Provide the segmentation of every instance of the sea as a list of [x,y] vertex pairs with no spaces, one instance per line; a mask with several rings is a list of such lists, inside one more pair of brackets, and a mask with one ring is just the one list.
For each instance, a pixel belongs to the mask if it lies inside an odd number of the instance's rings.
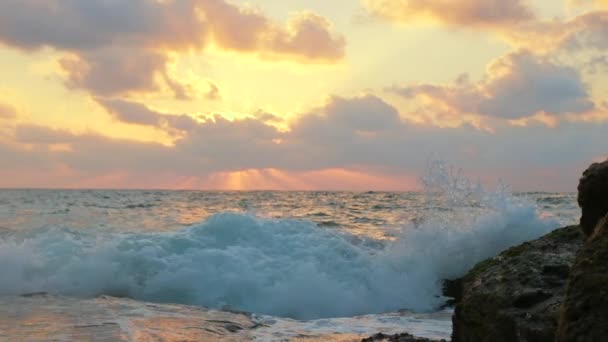
[[450,339],[452,310],[441,293],[441,280],[461,277],[478,262],[498,254],[502,250],[543,235],[559,227],[577,223],[580,214],[574,193],[514,192],[502,184],[491,190],[440,163],[427,171],[420,181],[425,190],[416,192],[361,192],[98,190],[0,189],[0,341],[356,341],[379,332],[390,334],[408,332],[422,337]]

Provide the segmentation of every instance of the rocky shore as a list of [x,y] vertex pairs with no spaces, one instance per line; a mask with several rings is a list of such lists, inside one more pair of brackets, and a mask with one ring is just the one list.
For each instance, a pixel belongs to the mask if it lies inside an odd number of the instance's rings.
[[[444,295],[454,299],[447,303],[454,306],[452,342],[581,342],[608,341],[608,159],[604,162],[592,164],[583,174],[578,187],[578,201],[582,213],[579,225],[561,228],[536,240],[513,247],[494,257],[481,262],[460,279],[446,280],[444,284]],[[362,341],[430,341],[425,339],[419,339],[407,334],[390,336],[379,334]]]
[[463,278],[452,282],[453,293],[448,293],[456,298],[455,312],[453,318],[453,341],[554,341],[561,307],[565,299],[568,278],[577,254],[583,245],[584,235],[578,225],[559,229],[539,239],[511,248],[497,256],[480,263]]
[[496,342],[531,341],[545,342],[590,341],[608,341],[608,160],[590,166],[583,174],[578,187],[578,201],[582,211],[580,225],[561,228],[541,238],[507,250],[495,257],[480,263],[461,279],[447,281],[444,288],[446,295],[454,297],[455,311],[453,318],[452,342],[465,342],[488,341]]
[[396,334],[392,335],[388,335],[381,333],[376,334],[370,337],[362,339],[361,342],[379,342],[383,341],[390,342],[445,342],[445,340],[439,340],[439,341],[427,339],[427,338],[416,337],[410,334],[406,333]]

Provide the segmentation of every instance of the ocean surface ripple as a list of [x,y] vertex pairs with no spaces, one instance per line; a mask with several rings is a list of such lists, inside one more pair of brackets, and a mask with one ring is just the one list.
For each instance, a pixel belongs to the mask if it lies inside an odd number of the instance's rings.
[[[441,294],[441,280],[462,276],[477,263],[509,247],[540,236],[560,226],[575,223],[579,214],[574,193],[511,193],[505,186],[489,191],[441,163],[432,165],[422,179],[424,192],[236,192],[81,190],[0,190],[0,303],[0,338],[23,339],[41,335],[46,339],[69,340],[68,328],[88,336],[127,336],[127,340],[143,336],[163,334],[163,341],[182,340],[189,334],[224,339],[281,341],[302,338],[330,341],[356,340],[379,331],[392,334],[405,330],[428,338],[449,338],[451,330],[450,310],[441,309],[445,301]],[[232,334],[234,325],[252,327]],[[28,293],[46,293],[42,296],[19,297]],[[248,314],[232,316],[223,313],[243,311]],[[164,322],[162,332],[153,322]],[[210,321],[199,325],[202,316]]]
[[435,176],[426,193],[276,192],[117,191],[0,190],[0,273],[0,295],[8,296],[36,292],[82,297],[109,295],[154,302],[196,305],[219,309],[232,308],[262,314],[300,319],[343,317],[410,310],[416,312],[433,312],[443,304],[440,289],[441,280],[462,275],[476,263],[508,247],[540,236],[561,225],[575,221],[576,208],[572,194],[527,193],[514,195],[502,190],[490,192]]

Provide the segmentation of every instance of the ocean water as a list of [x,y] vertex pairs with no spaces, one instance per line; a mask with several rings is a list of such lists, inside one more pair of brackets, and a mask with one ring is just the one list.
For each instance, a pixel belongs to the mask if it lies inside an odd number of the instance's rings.
[[[238,192],[81,190],[0,190],[0,329],[0,339],[13,340],[17,335],[31,340],[38,329],[43,338],[74,339],[74,335],[65,335],[66,327],[88,326],[94,337],[105,331],[108,339],[143,340],[159,324],[167,327],[153,333],[165,340],[188,340],[183,326],[207,327],[208,341],[215,331],[219,340],[312,340],[353,340],[380,331],[391,333],[409,331],[425,337],[448,338],[451,332],[450,309],[444,309],[445,298],[441,297],[441,280],[461,276],[476,263],[514,245],[544,235],[557,227],[576,223],[579,215],[575,193],[511,193],[504,187],[489,191],[440,165],[436,165],[421,180],[425,186],[425,192]],[[217,322],[232,322],[243,329],[217,328]],[[157,323],[135,324],[135,317]],[[23,294],[44,292],[44,296],[22,297]],[[161,323],[169,316],[181,324]],[[81,323],[85,315],[95,322]]]

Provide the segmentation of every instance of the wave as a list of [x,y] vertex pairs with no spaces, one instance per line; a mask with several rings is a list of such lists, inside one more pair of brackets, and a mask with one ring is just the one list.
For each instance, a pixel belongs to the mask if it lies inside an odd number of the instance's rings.
[[[441,280],[462,275],[478,262],[508,247],[543,235],[556,227],[555,221],[540,218],[534,206],[502,192],[492,193],[466,190],[467,196],[447,196],[448,200],[459,202],[449,211],[428,211],[415,224],[405,225],[396,240],[382,242],[320,227],[310,221],[290,219],[268,219],[245,214],[225,213],[212,216],[203,222],[176,232],[148,233],[127,233],[78,231],[62,228],[51,228],[0,235],[0,295],[16,295],[29,292],[38,292],[87,297],[103,294],[156,302],[169,302],[219,308],[229,307],[256,313],[301,319],[353,316],[406,309],[421,312],[434,311],[445,302],[441,295]],[[463,201],[472,202],[474,206],[462,205]],[[435,203],[428,208],[439,207]]]

